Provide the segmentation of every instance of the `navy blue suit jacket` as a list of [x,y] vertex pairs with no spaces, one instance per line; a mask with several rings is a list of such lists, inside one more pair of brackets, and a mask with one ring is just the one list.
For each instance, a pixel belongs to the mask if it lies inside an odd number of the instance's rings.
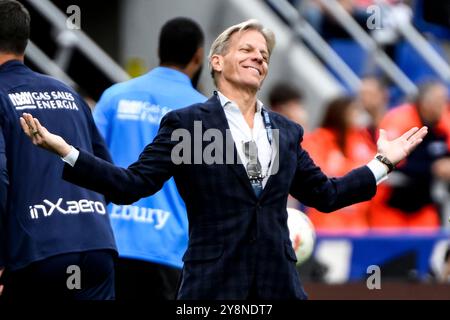
[[[301,146],[303,131],[300,126],[275,113],[269,112],[273,128],[279,130],[279,171],[270,177],[260,197],[256,197],[242,164],[185,164],[175,165],[171,160],[172,149],[179,141],[171,141],[172,131],[183,128],[194,136],[194,121],[201,121],[203,131],[213,128],[220,130],[225,138],[228,123],[219,98],[215,95],[206,102],[170,112],[162,119],[159,131],[153,142],[146,147],[137,161],[126,169],[116,167],[81,150],[80,155],[74,167],[65,166],[64,179],[105,194],[111,201],[121,204],[130,204],[141,198],[157,192],[168,179],[173,176],[180,194],[185,201],[189,220],[189,244],[183,259],[184,263],[178,294],[178,299],[243,299],[247,297],[251,284],[256,284],[257,294],[262,299],[306,299],[295,267],[296,257],[289,239],[286,208],[288,193],[306,205],[327,212],[361,201],[369,200],[376,193],[376,182],[373,174],[366,166],[358,168],[338,179],[326,177],[314,163],[308,154]],[[237,154],[236,148],[232,146],[235,159]],[[211,142],[204,142],[204,146]]]

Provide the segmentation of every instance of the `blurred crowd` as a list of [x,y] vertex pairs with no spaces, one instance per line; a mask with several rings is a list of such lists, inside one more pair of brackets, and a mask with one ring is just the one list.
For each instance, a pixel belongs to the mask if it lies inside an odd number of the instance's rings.
[[[367,164],[376,152],[376,143],[380,129],[384,129],[390,137],[398,136],[412,126],[429,126],[429,132],[423,144],[408,157],[387,180],[380,185],[376,196],[373,200],[344,208],[331,215],[321,213],[314,209],[304,208],[319,231],[347,231],[364,232],[371,228],[424,228],[437,229],[447,223],[449,213],[444,210],[445,204],[450,198],[450,112],[447,86],[436,80],[426,82],[419,85],[419,93],[414,100],[388,109],[389,92],[383,82],[373,76],[362,79],[362,84],[357,95],[337,97],[328,103],[320,125],[305,134],[303,146],[310,154],[316,163],[330,176],[341,176],[356,166]],[[294,90],[291,84],[280,84],[274,86],[270,95],[270,103],[273,109],[309,129],[306,107],[302,103],[300,89]],[[442,198],[434,197],[435,189],[443,184],[446,194]],[[295,206],[300,204],[290,203]]]
[[[400,96],[394,85],[375,68],[363,70],[353,70],[362,78],[359,90],[333,99],[325,108],[321,121],[315,129],[309,122],[300,87],[293,89],[292,84],[277,84],[272,88],[270,103],[274,109],[302,125],[306,130],[303,146],[326,174],[333,176],[340,176],[356,166],[367,164],[376,151],[376,143],[380,129],[384,129],[389,137],[396,137],[412,126],[428,126],[430,130],[423,144],[408,157],[386,181],[381,184],[373,200],[342,209],[332,215],[323,214],[314,209],[306,208],[293,201],[289,205],[305,210],[319,231],[349,231],[361,233],[374,228],[423,228],[435,230],[449,226],[450,205],[450,113],[448,83],[442,82],[433,74],[422,68],[420,77],[411,77],[419,89],[415,97]],[[425,2],[420,0],[336,0],[364,31],[370,35],[395,63],[399,55],[399,44],[402,39],[399,27],[405,23],[416,24],[425,11]],[[290,0],[290,2],[334,49],[348,51],[355,47],[338,47],[336,41],[355,41],[321,0]],[[287,105],[294,109],[294,102],[288,101],[297,101],[299,111],[289,111]],[[283,108],[278,107],[284,93],[286,102]],[[442,43],[448,42],[450,38],[442,37]],[[414,69],[414,62],[407,67]],[[296,91],[297,96],[289,92]]]

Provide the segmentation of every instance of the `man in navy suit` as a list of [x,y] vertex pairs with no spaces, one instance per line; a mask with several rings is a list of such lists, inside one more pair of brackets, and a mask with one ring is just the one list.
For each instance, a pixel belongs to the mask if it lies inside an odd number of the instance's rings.
[[[368,200],[375,194],[377,183],[422,140],[428,129],[413,128],[396,140],[388,141],[382,130],[378,144],[379,157],[367,165],[356,169],[341,178],[329,178],[324,175],[301,146],[303,130],[300,126],[277,114],[268,111],[256,97],[268,70],[269,59],[275,43],[273,33],[253,19],[228,28],[213,43],[209,56],[210,70],[218,90],[207,102],[170,112],[162,120],[159,131],[153,142],[146,147],[137,161],[126,169],[116,167],[66,143],[61,137],[51,134],[35,118],[27,114],[21,119],[23,129],[34,143],[59,155],[67,162],[63,175],[66,180],[104,194],[111,202],[126,204],[157,192],[169,178],[173,176],[179,192],[186,204],[189,222],[189,246],[183,258],[184,264],[178,292],[178,299],[306,299],[295,267],[296,258],[290,242],[287,224],[286,202],[289,194],[308,206],[327,212],[358,202]],[[198,134],[202,135],[199,146]]]

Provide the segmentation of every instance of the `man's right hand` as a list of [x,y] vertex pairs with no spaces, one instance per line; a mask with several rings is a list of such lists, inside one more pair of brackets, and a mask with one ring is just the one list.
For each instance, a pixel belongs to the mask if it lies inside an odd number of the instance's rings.
[[62,157],[68,155],[72,147],[61,137],[57,135],[51,133],[44,127],[39,123],[38,119],[32,117],[32,115],[24,112],[20,118],[20,122],[23,130],[27,136],[31,139],[33,144],[52,152]]

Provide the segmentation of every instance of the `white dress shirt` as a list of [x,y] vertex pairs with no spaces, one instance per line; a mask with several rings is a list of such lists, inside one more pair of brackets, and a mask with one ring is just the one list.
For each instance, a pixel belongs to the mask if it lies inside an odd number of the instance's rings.
[[[222,93],[218,92],[219,99],[224,110],[228,123],[240,160],[246,170],[248,160],[244,154],[243,143],[252,140],[256,143],[258,150],[258,157],[264,177],[262,184],[264,188],[270,175],[270,170],[278,148],[274,145],[275,141],[272,141],[272,147],[269,142],[261,111],[263,105],[261,101],[257,100],[256,110],[253,123],[253,128],[250,128],[245,120],[243,115],[236,103],[225,97]],[[372,159],[367,165],[374,175],[377,185],[387,178],[387,170],[386,166],[376,159]],[[73,167],[78,159],[79,151],[72,146],[71,152],[61,159]]]
[[275,145],[275,141],[272,141],[272,146],[269,142],[263,119],[261,109],[264,107],[261,101],[257,100],[256,110],[253,123],[253,128],[250,128],[236,103],[226,97],[220,92],[218,92],[219,99],[224,110],[233,139],[241,162],[246,170],[249,159],[248,160],[244,153],[243,143],[254,140],[258,150],[258,159],[261,165],[261,171],[264,177],[262,183],[264,189],[269,177],[269,171],[274,161],[277,150]]

